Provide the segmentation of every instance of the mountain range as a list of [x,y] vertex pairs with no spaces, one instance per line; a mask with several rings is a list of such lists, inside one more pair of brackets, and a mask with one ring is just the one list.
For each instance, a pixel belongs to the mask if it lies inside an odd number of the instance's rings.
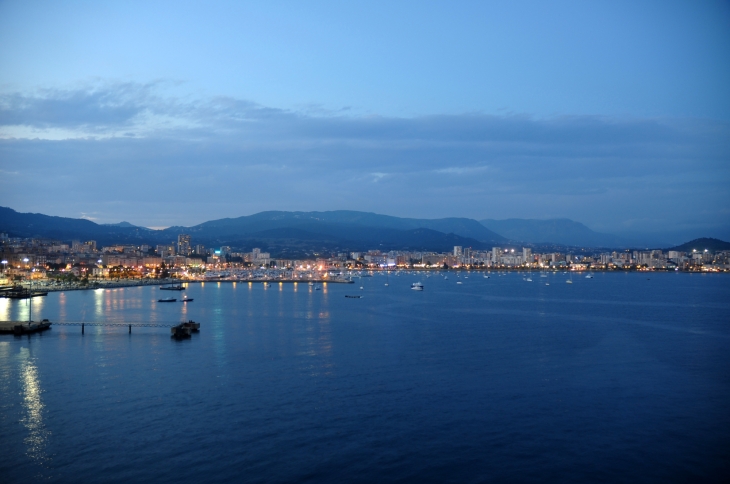
[[482,225],[512,240],[536,244],[559,244],[568,246],[591,247],[606,247],[617,248],[631,245],[627,240],[608,234],[595,232],[583,224],[569,219],[551,219],[547,220],[525,219],[508,219],[502,220],[487,219],[479,221]]
[[160,230],[136,226],[128,222],[112,224],[100,224],[87,220],[19,212],[6,207],[0,207],[0,232],[8,233],[12,237],[39,237],[63,240],[96,240],[99,245],[130,243],[168,244],[176,240],[178,234],[185,233],[192,235],[193,243],[213,247],[225,245],[245,249],[257,247],[274,252],[304,253],[322,250],[349,250],[388,249],[450,251],[457,245],[479,249],[511,245],[622,248],[632,246],[623,238],[596,232],[581,223],[566,219],[536,220],[532,219],[478,220],[466,218],[421,219],[396,217],[367,212],[351,211],[301,212],[268,211],[246,216],[213,220],[189,227],[175,226]]

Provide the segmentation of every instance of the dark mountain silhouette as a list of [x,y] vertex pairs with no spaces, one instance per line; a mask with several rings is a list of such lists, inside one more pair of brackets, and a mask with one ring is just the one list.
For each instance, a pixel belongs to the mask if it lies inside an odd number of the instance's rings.
[[258,244],[283,248],[287,245],[296,246],[299,250],[330,248],[361,250],[376,248],[451,251],[454,245],[477,248],[488,247],[505,239],[482,226],[475,220],[460,218],[439,219],[435,220],[405,219],[363,212],[266,212],[238,218],[214,220],[191,227],[172,227],[162,230],[154,230],[135,226],[127,222],[115,224],[99,224],[86,220],[17,212],[9,208],[0,207],[0,232],[6,232],[12,237],[48,238],[62,240],[96,240],[99,245],[122,243],[172,243],[180,233],[190,234],[195,242],[210,246],[230,245],[236,247]]
[[388,229],[405,230],[422,228],[429,229],[447,234],[452,233],[459,236],[487,242],[506,241],[504,237],[490,230],[475,220],[466,218],[421,219],[403,218],[364,212],[350,211],[300,212],[267,211],[248,216],[213,220],[191,227],[169,227],[165,232],[176,233],[204,234],[209,237],[224,237],[234,235],[246,235],[272,229],[283,228],[304,227],[309,231],[320,232],[315,227],[321,224],[322,230],[329,231],[333,226],[366,227],[373,229]]
[[666,250],[672,250],[686,252],[692,252],[693,250],[702,251],[707,250],[713,252],[725,250],[730,250],[730,242],[726,242],[715,238],[698,238],[675,247]]

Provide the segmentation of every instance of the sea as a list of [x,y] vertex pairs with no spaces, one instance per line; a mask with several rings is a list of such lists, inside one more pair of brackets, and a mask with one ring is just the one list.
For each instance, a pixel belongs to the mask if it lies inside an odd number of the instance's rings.
[[[55,322],[160,323],[159,327],[84,326],[55,325],[46,332],[24,336],[0,335],[0,483],[81,482],[411,483],[548,482],[730,482],[730,276],[725,274],[675,273],[595,273],[593,278],[561,273],[523,275],[521,273],[442,272],[429,274],[394,273],[354,279],[354,284],[271,283],[192,282],[184,292],[193,302],[158,303],[159,297],[179,297],[183,294],[153,287],[57,292],[33,299],[32,318]],[[29,301],[0,299],[0,320],[28,319]],[[185,340],[171,339],[169,325],[189,319],[201,323],[200,332]],[[410,290],[413,282],[423,282],[424,291]]]

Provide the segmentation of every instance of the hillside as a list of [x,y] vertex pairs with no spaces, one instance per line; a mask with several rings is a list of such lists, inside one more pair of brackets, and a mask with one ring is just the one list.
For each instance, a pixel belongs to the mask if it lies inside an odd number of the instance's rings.
[[164,232],[173,233],[187,232],[192,235],[199,234],[209,237],[223,237],[247,235],[274,229],[299,227],[311,232],[319,233],[321,231],[331,233],[331,227],[341,227],[343,231],[353,227],[366,227],[370,229],[384,229],[407,230],[423,228],[447,234],[452,233],[459,236],[485,242],[504,242],[506,238],[485,227],[476,220],[464,218],[423,219],[402,218],[366,212],[348,211],[302,212],[267,211],[248,216],[213,220],[191,227],[170,227]]
[[730,250],[730,242],[726,242],[719,239],[711,238],[698,238],[675,247],[665,250],[672,250],[684,252],[692,252],[693,250],[702,251],[707,250],[714,252],[724,250]]

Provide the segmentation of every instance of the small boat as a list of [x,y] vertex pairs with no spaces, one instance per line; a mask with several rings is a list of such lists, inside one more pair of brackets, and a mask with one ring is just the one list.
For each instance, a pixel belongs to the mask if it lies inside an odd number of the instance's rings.
[[158,299],[158,302],[175,302],[178,300],[175,298],[161,298],[163,299]]
[[319,286],[315,286],[315,290],[321,290],[321,287]]
[[263,286],[267,288],[268,287],[270,287],[270,283],[266,282],[261,283],[263,284]]
[[362,286],[360,286],[360,290],[363,290],[365,288]]
[[549,282],[544,285],[548,286],[551,285],[549,283]]
[[463,283],[461,281],[456,281],[458,282],[455,284],[460,285]]
[[482,276],[486,279],[489,279],[491,277],[487,275]]
[[573,283],[573,281],[569,279],[570,280],[566,280],[566,283],[571,284]]
[[362,296],[360,295],[345,295],[345,298],[362,298]]
[[186,297],[182,299],[181,302],[191,302],[195,299]]
[[524,280],[527,282],[533,282],[533,280],[529,277]]
[[423,291],[424,288],[422,283],[418,282],[411,284],[411,289],[414,290],[419,291]]
[[184,287],[183,286],[179,284],[180,285],[161,286],[160,285],[160,290],[169,290],[180,291],[184,290]]
[[593,275],[589,274],[590,275],[586,275],[585,278],[589,279],[593,279],[594,277]]

